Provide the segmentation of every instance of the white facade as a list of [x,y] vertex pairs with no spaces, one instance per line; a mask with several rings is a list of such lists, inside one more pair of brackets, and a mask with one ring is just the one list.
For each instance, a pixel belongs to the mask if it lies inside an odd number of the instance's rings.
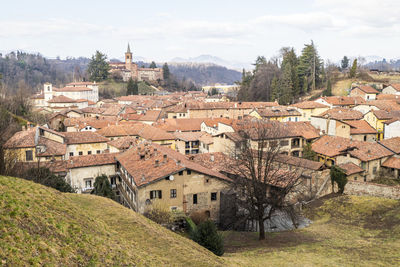
[[384,139],[387,139],[395,137],[399,137],[400,135],[400,121],[396,120],[398,121],[393,122],[389,124],[385,124],[384,127]]
[[387,94],[400,95],[400,92],[398,91],[390,85],[386,87],[382,90],[383,95],[384,94]]
[[83,193],[92,190],[96,177],[104,174],[108,176],[116,175],[115,164],[109,164],[107,165],[94,166],[75,168],[69,169],[67,174],[66,179],[77,192],[78,193]]
[[336,120],[331,119],[329,120],[319,117],[311,117],[311,125],[320,130],[320,134],[324,134],[323,133],[333,136],[336,136]]

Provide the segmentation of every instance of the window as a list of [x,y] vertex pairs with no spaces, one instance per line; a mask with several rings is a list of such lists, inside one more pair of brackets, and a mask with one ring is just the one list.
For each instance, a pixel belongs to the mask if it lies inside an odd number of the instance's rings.
[[181,171],[177,174],[180,176],[184,175],[183,174],[183,171]]
[[90,155],[93,153],[90,151],[87,152],[89,156]]
[[74,154],[75,153],[71,152],[69,154],[70,157],[74,156]]
[[99,150],[97,150],[96,153],[99,154],[102,152]]
[[212,192],[211,195],[211,201],[216,201],[217,199],[217,192]]
[[364,136],[364,141],[367,141],[367,136]]
[[33,151],[31,150],[27,150],[26,152],[25,150],[26,161],[33,161]]
[[191,170],[187,170],[187,175],[190,175],[191,174]]
[[83,155],[83,152],[81,151],[79,151],[79,155]]
[[86,180],[85,181],[85,188],[91,188],[92,186],[92,180],[90,179]]
[[176,198],[177,196],[177,190],[175,189],[171,189],[170,192],[170,198]]
[[289,141],[287,140],[281,140],[280,142],[280,146],[288,146],[289,145]]
[[197,194],[194,194],[193,197],[193,204],[197,204],[198,203]]
[[153,190],[151,191],[150,192],[150,199],[155,199],[159,198],[157,199],[162,199],[162,191],[160,190]]
[[377,167],[375,167],[377,166],[373,167],[373,174],[376,174],[377,172]]

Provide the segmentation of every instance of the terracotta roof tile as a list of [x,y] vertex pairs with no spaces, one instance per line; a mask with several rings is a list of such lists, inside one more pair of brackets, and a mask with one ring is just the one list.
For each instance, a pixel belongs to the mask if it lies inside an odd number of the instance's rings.
[[107,165],[116,164],[116,160],[115,157],[120,154],[118,153],[106,153],[102,154],[96,154],[81,156],[70,157],[67,161],[67,168],[69,169],[87,167],[94,166]]
[[392,158],[388,158],[385,162],[382,163],[383,168],[384,167],[398,169],[400,169],[400,158],[394,157],[390,157]]
[[328,106],[314,101],[305,101],[297,103],[290,105],[290,106],[299,108],[304,109],[324,108],[328,108]]
[[47,102],[50,103],[76,103],[77,101],[68,97],[67,97],[63,95],[59,95],[61,96],[56,96]]
[[351,135],[356,134],[377,134],[377,131],[367,122],[363,120],[350,120],[345,122],[351,127],[350,132]]
[[360,120],[363,118],[363,114],[359,111],[350,109],[342,108],[332,108],[334,109],[330,109],[320,114],[315,116],[315,117],[319,117],[330,118],[337,120]]
[[359,85],[354,88],[352,89],[358,88],[362,91],[368,94],[377,94],[379,93],[376,89],[371,86],[367,85]]
[[[167,147],[156,144],[144,143],[146,144],[141,144],[126,151],[116,157],[121,164],[128,172],[132,176],[134,181],[137,186],[143,186],[183,170],[188,169],[214,177],[228,181],[231,181],[226,176],[218,172],[202,166],[194,162],[189,161],[185,156]],[[141,158],[141,153],[144,158]]]
[[354,157],[359,159],[362,161],[369,161],[393,155],[393,153],[381,145],[377,143],[358,141],[336,136],[323,136],[312,144],[312,148],[316,153],[328,156],[329,157],[335,157],[339,155],[343,155],[347,153]]
[[81,132],[65,132],[64,134],[66,138],[67,144],[77,144],[96,143],[104,143],[108,142],[108,139],[95,132],[88,131],[85,131]]
[[379,141],[380,144],[397,154],[400,154],[400,137],[392,137],[394,138],[386,139]]
[[338,167],[339,167],[345,171],[346,175],[349,175],[347,176],[354,174],[364,172],[364,170],[362,168],[351,162],[347,163],[338,165]]

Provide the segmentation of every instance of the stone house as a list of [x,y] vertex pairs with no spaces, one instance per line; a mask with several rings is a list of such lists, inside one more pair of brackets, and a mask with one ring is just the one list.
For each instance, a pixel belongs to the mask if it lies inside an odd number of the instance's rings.
[[169,148],[155,144],[144,143],[136,147],[129,149],[116,157],[119,177],[117,182],[118,188],[121,193],[122,203],[138,212],[143,213],[146,211],[146,207],[155,201],[160,201],[170,209],[173,210],[182,211],[187,214],[194,212],[203,212],[208,215],[211,219],[217,221],[219,220],[220,196],[221,191],[229,187],[230,179],[218,172],[200,165],[189,160],[183,155]]
[[364,181],[368,181],[374,179],[384,161],[394,153],[387,149],[383,146],[377,143],[352,140],[346,138],[334,136],[324,136],[312,143],[312,149],[317,153],[319,162],[322,162],[328,166],[344,164],[351,162],[362,168],[365,172],[365,177]]
[[366,85],[358,85],[351,90],[350,95],[352,97],[360,96],[361,97],[365,100],[367,101],[376,99],[376,95],[379,94],[379,91],[378,91],[374,88],[372,86]]

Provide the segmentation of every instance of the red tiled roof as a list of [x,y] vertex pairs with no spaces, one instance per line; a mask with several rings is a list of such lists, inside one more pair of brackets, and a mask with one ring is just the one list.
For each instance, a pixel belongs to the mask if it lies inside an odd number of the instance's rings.
[[315,115],[315,117],[319,117],[330,118],[337,120],[360,120],[363,118],[363,114],[359,111],[350,109],[342,108],[332,108],[334,109],[330,109],[318,115]]
[[[121,164],[128,172],[132,176],[134,181],[137,186],[144,186],[150,183],[169,176],[183,170],[188,169],[214,177],[228,181],[231,181],[226,176],[218,172],[202,166],[194,162],[189,161],[185,156],[169,148],[154,143],[152,144],[142,144],[126,151],[116,157]],[[142,154],[145,156],[142,160],[140,156]]]
[[371,86],[367,85],[359,85],[354,88],[352,89],[358,88],[362,91],[368,94],[377,94],[379,93],[376,89]]
[[377,131],[367,122],[363,120],[350,120],[345,122],[350,125],[350,133],[351,135],[356,134],[377,134]]
[[66,138],[67,144],[77,144],[96,143],[104,143],[108,142],[108,139],[95,132],[88,131],[85,131],[81,132],[65,132],[64,134]]
[[398,169],[400,169],[400,158],[394,157],[390,157],[392,158],[388,158],[385,162],[382,163],[383,168],[384,167]]
[[347,153],[351,155],[352,157],[360,159],[362,161],[369,161],[374,160],[393,155],[393,153],[381,145],[377,143],[358,141],[336,136],[323,136],[312,144],[312,148],[316,153],[324,155],[330,157],[335,157]]
[[304,109],[324,108],[328,108],[328,106],[314,101],[305,101],[297,103],[290,105],[290,106],[299,108]]
[[362,168],[351,162],[347,163],[338,165],[339,168],[343,169],[348,176],[353,174],[358,173],[364,172],[364,170]]
[[116,160],[115,157],[120,154],[118,153],[106,153],[102,154],[96,154],[80,156],[70,157],[67,161],[67,168],[69,169],[87,167],[93,166],[108,165],[116,164]]
[[361,97],[357,96],[353,97],[347,96],[332,96],[328,97],[321,97],[321,98],[330,104],[336,106],[346,106],[360,104],[364,104],[365,102],[365,100]]
[[47,102],[50,103],[76,103],[77,101],[68,97],[67,97],[63,95],[59,95],[61,96],[56,96]]
[[386,139],[379,141],[380,144],[397,154],[400,154],[400,137],[392,137],[394,138]]

